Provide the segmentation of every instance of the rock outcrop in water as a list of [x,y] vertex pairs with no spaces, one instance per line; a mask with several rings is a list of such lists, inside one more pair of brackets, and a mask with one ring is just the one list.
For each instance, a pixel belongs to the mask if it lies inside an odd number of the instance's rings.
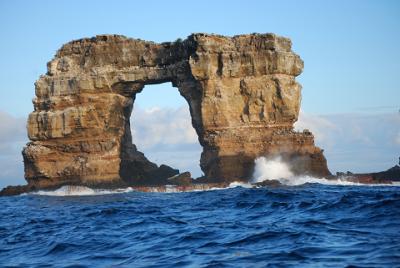
[[168,178],[177,175],[178,171],[164,165],[160,167],[148,160],[132,143],[130,119],[135,98],[147,84],[172,82],[189,104],[192,123],[203,149],[200,162],[204,175],[202,182],[227,182],[239,180],[246,181],[251,177],[255,157],[280,155],[291,164],[294,173],[321,176],[330,174],[322,150],[315,146],[313,135],[307,131],[300,133],[292,129],[298,117],[301,97],[301,85],[294,79],[302,72],[303,62],[299,56],[292,52],[290,39],[271,34],[255,34],[230,37],[204,34],[192,34],[186,40],[159,44],[117,35],[104,35],[72,41],[64,45],[48,64],[48,72],[35,83],[36,97],[33,101],[34,110],[29,116],[27,129],[30,141],[23,151],[26,179],[29,185],[38,189],[70,184],[99,186],[132,185],[157,185],[166,183]]

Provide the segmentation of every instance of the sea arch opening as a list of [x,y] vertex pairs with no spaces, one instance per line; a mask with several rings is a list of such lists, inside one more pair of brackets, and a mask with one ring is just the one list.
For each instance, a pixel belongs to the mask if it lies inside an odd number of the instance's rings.
[[134,99],[133,107],[130,119],[130,128],[132,135],[132,143],[136,146],[138,151],[142,152],[150,161],[158,165],[167,165],[182,172],[189,171],[194,179],[203,175],[199,163],[201,153],[203,149],[199,142],[198,136],[192,124],[192,119],[189,106],[184,97],[180,94],[178,89],[173,86],[171,82],[161,82],[156,84],[146,84],[143,89],[135,94]]

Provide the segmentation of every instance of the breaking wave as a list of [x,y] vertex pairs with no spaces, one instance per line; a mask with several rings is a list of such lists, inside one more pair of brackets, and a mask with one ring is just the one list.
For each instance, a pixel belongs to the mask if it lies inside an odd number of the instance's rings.
[[[106,195],[122,193],[127,193],[135,191],[143,192],[162,193],[168,193],[191,192],[196,192],[207,191],[222,190],[226,188],[221,187],[209,187],[211,188],[203,187],[205,188],[199,187],[201,188],[194,187],[193,189],[187,190],[188,189],[183,190],[179,187],[172,185],[167,185],[164,187],[146,187],[146,189],[136,189],[131,187],[115,189],[94,189],[89,187],[83,186],[78,186],[66,185],[68,186],[63,186],[55,190],[41,190],[36,192],[28,193],[31,195],[54,196],[87,196]],[[234,182],[227,188],[233,188],[240,186],[244,188],[249,188],[252,186],[249,184]]]
[[335,179],[318,178],[310,176],[305,175],[299,176],[294,176],[291,170],[290,165],[282,160],[281,157],[276,157],[271,159],[264,157],[260,157],[255,160],[255,166],[252,180],[251,183],[257,183],[262,182],[266,180],[278,180],[281,184],[289,186],[297,186],[309,183],[313,183],[320,184],[338,186],[400,186],[400,182],[392,182],[392,184],[369,184],[361,183],[350,181],[348,177],[342,177]]
[[66,185],[68,186],[63,186],[58,189],[50,191],[47,191],[43,190],[31,193],[31,194],[36,195],[57,196],[84,196],[103,195],[119,193],[123,193],[132,192],[133,190],[131,187],[111,190],[99,189],[93,189],[88,187],[82,186],[76,186]]
[[[397,267],[399,262],[400,242],[399,222],[400,192],[394,187],[379,187],[335,186],[311,183],[298,187],[252,187],[248,184],[232,183],[231,188],[218,191],[204,191],[173,194],[157,194],[132,191],[128,193],[111,195],[106,193],[131,191],[127,189],[109,191],[67,186],[55,191],[0,198],[0,267],[46,267],[50,264],[55,267],[71,267],[77,263],[81,267],[154,267],[155,263],[163,267],[310,267]],[[44,195],[90,195],[85,197],[75,196],[68,197],[56,196],[49,197]],[[309,177],[305,182],[313,181]],[[296,183],[302,183],[299,178]]]
[[267,180],[279,180],[283,178],[288,178],[293,177],[293,173],[291,171],[290,166],[286,163],[282,161],[281,157],[277,157],[270,159],[264,157],[260,157],[255,160],[255,166],[253,178],[251,183],[256,183],[261,182]]
[[[239,187],[246,188],[254,188],[259,187],[255,184],[268,180],[278,180],[282,185],[289,186],[298,186],[306,184],[318,184],[336,186],[400,186],[400,182],[393,182],[390,184],[368,184],[350,181],[348,177],[342,177],[335,179],[318,178],[304,175],[302,176],[295,176],[291,170],[290,165],[286,163],[279,157],[269,159],[265,157],[260,157],[255,160],[255,166],[252,179],[249,183],[241,182],[232,182],[226,187],[213,187],[209,188],[205,187],[193,187],[193,189],[182,189],[172,185],[168,185],[164,187],[150,187],[145,190],[148,192],[170,193],[187,192],[194,192],[220,190]],[[83,186],[75,186],[67,185],[55,190],[43,190],[31,193],[33,195],[58,196],[84,196],[105,195],[131,192],[137,190],[131,187],[116,189],[95,189]]]
[[336,179],[332,179],[318,178],[310,176],[294,176],[292,177],[279,179],[280,183],[290,186],[297,186],[309,183],[320,184],[336,186],[400,186],[400,182],[393,182],[390,184],[382,184],[384,183],[376,184],[369,184],[350,181],[345,177],[340,178]]

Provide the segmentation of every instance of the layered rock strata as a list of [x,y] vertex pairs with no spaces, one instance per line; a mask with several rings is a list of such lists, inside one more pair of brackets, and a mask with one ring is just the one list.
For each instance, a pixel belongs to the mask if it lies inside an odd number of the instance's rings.
[[160,44],[116,35],[104,35],[72,41],[62,46],[48,65],[48,72],[40,77],[35,84],[36,96],[33,101],[34,110],[29,116],[27,128],[30,141],[23,151],[26,179],[31,186],[43,188],[66,184],[101,185],[155,185],[163,183],[179,172],[166,166],[159,167],[147,159],[132,142],[130,119],[135,98],[143,89],[145,85],[172,82],[189,105],[193,125],[203,149],[200,165],[204,173],[202,181],[215,182],[246,181],[251,177],[255,157],[281,155],[285,160],[291,162],[294,173],[324,176],[330,174],[321,149],[314,145],[314,136],[309,132],[294,132],[293,125],[298,118],[301,96],[301,85],[294,79],[302,72],[303,62],[299,56],[292,52],[290,39],[271,34],[255,34],[230,37],[204,34],[193,34],[183,41],[169,42]]

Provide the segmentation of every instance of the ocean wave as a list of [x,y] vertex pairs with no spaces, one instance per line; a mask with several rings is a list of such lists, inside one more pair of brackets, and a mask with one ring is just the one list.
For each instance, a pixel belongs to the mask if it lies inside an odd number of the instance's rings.
[[138,188],[131,187],[115,189],[94,189],[89,187],[83,186],[75,186],[69,185],[63,186],[55,190],[42,190],[34,192],[28,193],[31,195],[54,196],[86,196],[107,195],[112,194],[127,193],[135,191],[141,192],[160,193],[170,193],[193,192],[212,191],[217,190],[221,190],[230,188],[234,188],[240,186],[244,188],[251,188],[250,184],[242,183],[238,182],[234,182],[228,187],[209,187],[205,184],[206,185],[194,185],[194,188],[181,187],[173,185],[169,185],[157,187],[136,187]]
[[268,180],[274,180],[278,181],[282,184],[288,186],[297,186],[306,184],[310,183],[337,186],[400,186],[400,182],[370,184],[362,183],[353,181],[348,177],[341,177],[334,179],[319,178],[311,176],[304,175],[298,176],[293,175],[292,169],[289,163],[284,162],[280,156],[273,158],[260,157],[254,160],[255,164],[253,176],[251,182],[254,183],[259,183]]
[[[236,181],[231,183],[230,183],[228,187],[226,188],[233,188],[237,187],[248,188],[254,188],[255,185],[251,184],[252,183],[248,183]],[[222,189],[224,189],[223,187]]]
[[[63,186],[55,190],[42,190],[29,193],[29,195],[54,196],[87,196],[106,195],[123,193],[127,193],[135,191],[139,191],[157,193],[170,193],[193,192],[211,191],[229,189],[238,187],[245,188],[257,188],[262,187],[255,184],[236,181],[231,183],[226,187],[211,187],[209,188],[205,187],[188,189],[188,188],[183,189],[172,185],[168,185],[164,187],[146,187],[146,190],[135,189],[131,187],[115,189],[95,189],[84,186],[70,186],[72,185]],[[345,178],[332,179],[320,178],[309,176],[294,176],[287,178],[276,179],[284,186],[299,186],[307,184],[318,184],[332,186],[361,186],[374,187],[391,186],[398,187],[400,186],[400,182],[395,182],[384,184],[368,184],[350,181]]]
[[83,196],[104,195],[110,194],[123,193],[131,192],[134,190],[130,187],[110,190],[102,189],[95,189],[84,186],[78,186],[66,185],[68,186],[63,186],[55,190],[42,190],[35,192],[29,193],[34,195],[55,196]]
[[[29,195],[17,198],[11,197],[0,198],[0,262],[3,266],[34,267],[51,265],[64,268],[78,261],[80,266],[134,267],[150,266],[156,263],[167,267],[188,266],[204,267],[213,266],[308,266],[312,263],[318,266],[333,266],[394,267],[398,262],[399,250],[400,192],[392,187],[361,187],[348,185],[341,187],[312,183],[299,187],[293,186],[250,188],[250,184],[234,183],[222,191],[206,191],[181,194],[146,194],[136,193],[137,188],[132,188],[133,193],[90,197],[65,197],[57,198]],[[122,192],[131,190],[110,191],[89,189],[81,187],[65,187],[56,194],[75,193],[98,194]],[[312,179],[303,179],[306,184]]]
[[[104,189],[95,189],[83,186],[63,186],[55,190],[42,190],[29,193],[29,195],[54,196],[87,196],[106,195],[123,193],[127,193],[135,191],[142,191],[139,189],[135,189],[131,187],[110,190]],[[334,179],[317,178],[309,176],[296,176],[298,177],[282,178],[277,180],[284,186],[299,186],[307,184],[317,184],[335,186],[365,186],[370,187],[395,186],[400,187],[400,182],[394,182],[391,184],[371,184],[359,183],[345,180],[345,179]],[[229,189],[238,187],[245,188],[257,188],[262,187],[255,184],[235,181],[231,183],[226,187],[195,188],[189,190],[187,189],[182,190],[178,187],[168,185],[163,188],[157,187],[149,187],[143,192],[160,193],[171,193],[194,192],[212,191]]]
[[348,180],[349,179],[345,177],[334,179],[318,178],[310,176],[291,176],[293,177],[277,179],[279,182],[284,185],[291,186],[297,186],[306,184],[311,183],[315,184],[319,184],[335,186],[371,186],[369,187],[376,186],[400,186],[400,182],[384,183],[375,183],[377,184],[369,183],[364,183],[356,182]]

